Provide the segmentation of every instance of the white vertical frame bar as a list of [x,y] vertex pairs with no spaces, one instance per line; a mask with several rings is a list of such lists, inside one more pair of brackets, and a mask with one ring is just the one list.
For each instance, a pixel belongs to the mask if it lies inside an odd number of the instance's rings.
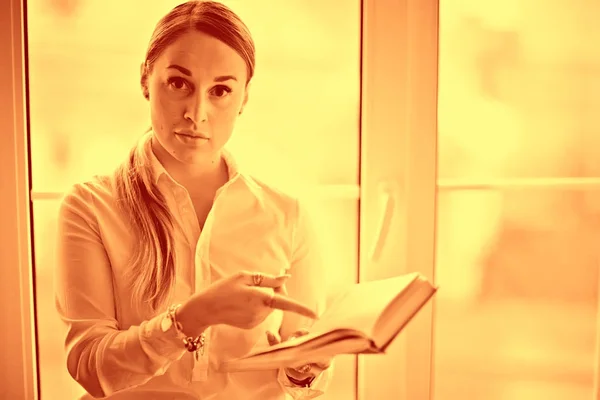
[[[592,400],[600,400],[600,273],[598,277],[597,288],[598,293],[597,298],[596,323],[596,330],[595,335],[596,341],[595,345],[594,366],[594,376],[593,389]],[[596,252],[596,263],[597,267],[600,267],[600,255]]]
[[[361,151],[360,281],[369,281],[415,271],[434,279],[436,193],[438,42],[438,0],[363,0],[362,102]],[[386,356],[359,356],[357,399],[432,399],[432,368],[433,308],[431,303],[418,315],[390,348]]]
[[35,336],[35,320],[33,294],[33,272],[31,258],[30,211],[28,161],[26,101],[25,91],[24,8],[21,0],[6,0],[0,2],[0,54],[3,61],[0,67],[0,123],[0,219],[0,239],[2,246],[0,253],[0,264],[2,271],[0,282],[0,302],[2,306],[2,327],[0,334],[0,399],[38,399]]

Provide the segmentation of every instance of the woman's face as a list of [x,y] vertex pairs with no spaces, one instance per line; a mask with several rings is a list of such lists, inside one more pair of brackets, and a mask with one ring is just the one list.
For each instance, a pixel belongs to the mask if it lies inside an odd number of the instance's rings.
[[163,148],[178,160],[185,163],[195,163],[216,156],[231,136],[237,118],[247,100],[247,89],[246,84],[247,74],[246,63],[237,52],[219,40],[200,32],[192,30],[182,36],[164,50],[153,65],[147,80],[152,124],[156,139]]

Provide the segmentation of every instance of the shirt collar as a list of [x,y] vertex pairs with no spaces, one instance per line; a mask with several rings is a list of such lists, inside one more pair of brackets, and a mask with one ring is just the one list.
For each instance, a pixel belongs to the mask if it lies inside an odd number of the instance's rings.
[[[243,180],[251,190],[256,191],[260,188],[258,185],[252,178],[241,173],[237,162],[231,153],[226,149],[222,149],[222,156],[228,168],[229,179],[228,184],[232,183],[238,180]],[[150,131],[144,139],[145,149],[149,157],[151,168],[155,184],[158,184],[160,178],[164,175],[173,182],[176,182],[174,180],[158,159],[154,153],[151,146],[151,136],[154,134]]]
[[164,167],[160,162],[154,153],[152,149],[151,143],[151,139],[152,133],[149,133],[147,138],[144,138],[144,143],[146,154],[149,156],[150,166],[154,180],[154,184],[158,184],[159,181],[162,176],[165,175],[171,179],[172,179]]

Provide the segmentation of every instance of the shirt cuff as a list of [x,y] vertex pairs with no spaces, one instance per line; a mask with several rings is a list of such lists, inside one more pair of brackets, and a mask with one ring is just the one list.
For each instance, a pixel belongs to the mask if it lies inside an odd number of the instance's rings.
[[174,328],[164,333],[161,328],[161,322],[166,317],[166,313],[162,313],[151,319],[140,324],[140,343],[142,348],[149,358],[155,363],[163,367],[159,369],[158,374],[163,374],[172,362],[181,358],[185,354],[186,350],[182,341],[177,334]]
[[320,373],[310,384],[309,387],[298,387],[289,380],[285,372],[285,368],[280,368],[278,374],[278,380],[286,392],[291,396],[293,400],[309,400],[320,396],[324,394],[331,378],[333,366],[333,361],[329,368]]

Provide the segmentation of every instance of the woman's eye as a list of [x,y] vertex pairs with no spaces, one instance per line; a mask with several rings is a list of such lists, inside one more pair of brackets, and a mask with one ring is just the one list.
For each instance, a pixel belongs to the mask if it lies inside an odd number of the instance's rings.
[[168,79],[168,85],[177,90],[181,90],[185,89],[188,85],[185,79],[178,77],[173,77]]
[[232,90],[228,87],[223,85],[217,85],[219,86],[215,86],[212,90],[212,94],[217,97],[223,97],[230,93],[231,93]]

